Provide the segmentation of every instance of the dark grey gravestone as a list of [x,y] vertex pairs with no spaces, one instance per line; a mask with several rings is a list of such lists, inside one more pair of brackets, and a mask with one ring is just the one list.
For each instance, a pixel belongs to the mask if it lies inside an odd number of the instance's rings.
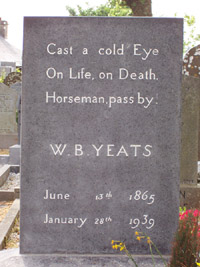
[[128,18],[63,18],[28,18],[24,22],[24,40],[22,106],[21,217],[21,226],[20,251],[25,254],[32,253],[115,254],[111,246],[111,239],[125,241],[128,249],[134,254],[150,254],[146,240],[137,241],[134,235],[135,231],[142,231],[149,235],[163,254],[170,253],[171,242],[178,223],[180,154],[180,96],[182,53],[182,19]]

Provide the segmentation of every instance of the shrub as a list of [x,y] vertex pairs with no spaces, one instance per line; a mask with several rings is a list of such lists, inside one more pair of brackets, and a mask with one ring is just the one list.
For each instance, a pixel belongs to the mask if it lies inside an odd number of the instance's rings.
[[200,230],[199,221],[200,211],[198,210],[187,210],[185,211],[180,213],[179,216],[179,225],[173,244],[171,257],[169,265],[171,267],[195,267],[198,265],[197,262],[199,254],[200,244]]

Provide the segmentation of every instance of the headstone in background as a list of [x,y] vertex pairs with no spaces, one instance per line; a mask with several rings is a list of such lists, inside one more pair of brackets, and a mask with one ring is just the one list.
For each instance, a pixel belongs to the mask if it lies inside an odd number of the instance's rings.
[[21,95],[22,87],[22,82],[15,82],[17,83],[10,84],[10,88],[11,88],[17,91],[18,95]]
[[18,111],[17,118],[17,123],[18,139],[18,144],[20,144],[20,140],[21,124],[21,98],[22,84],[21,82],[18,82],[14,83],[10,83],[10,88],[11,88],[17,91],[18,96],[17,111]]
[[19,144],[22,142],[20,141],[21,137],[21,94],[18,99],[18,117],[17,121],[18,135],[18,144]]
[[200,194],[200,188],[198,184],[198,160],[200,160],[200,44],[187,52],[184,58],[183,63],[183,69],[182,92],[182,131],[181,154],[181,176],[180,199],[180,205],[189,208],[200,208],[200,202],[199,198]]
[[[183,65],[183,74],[187,76],[194,77],[200,79],[200,45],[198,45],[194,47],[187,52],[184,58]],[[200,115],[199,115],[199,119],[198,140],[198,159],[200,162]],[[200,87],[198,87],[196,94],[198,94],[197,98],[199,97],[200,93]],[[200,106],[199,108],[199,114],[200,114]],[[197,82],[198,84],[198,81]]]
[[149,254],[148,244],[138,243],[134,236],[135,231],[142,231],[151,237],[163,254],[170,253],[171,242],[178,223],[180,159],[180,125],[182,34],[182,19],[128,18],[29,18],[24,20],[24,49],[22,103],[22,115],[21,208],[20,249],[21,253],[56,253],[101,254],[115,253],[111,246],[111,240],[125,240],[129,250],[136,254]]
[[15,91],[4,84],[0,83],[0,148],[10,148],[8,147],[15,144],[18,142],[17,133],[16,113],[18,96],[16,92]]
[[9,164],[12,165],[20,165],[20,156],[21,158],[20,150],[20,146],[21,145],[17,144],[12,146],[9,148]]
[[[16,62],[7,62],[3,61],[3,63],[1,60],[0,69],[0,76],[6,77],[9,73],[14,71],[16,68]],[[3,54],[4,56],[5,58],[5,50]]]
[[186,207],[188,209],[193,209],[191,208],[199,209],[200,207],[200,187],[198,185],[186,184],[181,184],[180,189],[180,206],[182,207]]
[[181,149],[181,183],[186,184],[190,184],[197,185],[197,173],[198,151],[198,142],[199,126],[199,122],[200,88],[200,79],[188,76],[183,75],[182,84],[182,114],[181,112],[182,120],[182,126]]

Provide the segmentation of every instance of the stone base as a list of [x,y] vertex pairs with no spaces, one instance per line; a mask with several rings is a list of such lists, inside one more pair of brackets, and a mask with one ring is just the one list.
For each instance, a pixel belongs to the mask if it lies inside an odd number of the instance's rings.
[[[24,255],[20,255],[18,249],[11,249],[5,250],[0,252],[0,266],[7,267],[47,267],[45,266],[52,267],[110,267],[123,267],[134,266],[133,262],[126,256],[110,255],[79,255]],[[135,256],[134,258],[139,266],[137,267],[153,267],[151,256]],[[165,267],[161,259],[156,257],[155,259],[156,267]]]
[[10,172],[10,166],[6,164],[7,165],[5,165],[1,168],[0,169],[0,187],[4,184],[8,177]]
[[196,208],[199,209],[200,207],[200,185],[193,185],[181,184],[180,189],[180,206],[183,207],[185,206],[188,209],[192,208]]
[[17,144],[18,144],[18,134],[10,134],[5,135],[0,135],[0,149],[7,149],[11,146]]

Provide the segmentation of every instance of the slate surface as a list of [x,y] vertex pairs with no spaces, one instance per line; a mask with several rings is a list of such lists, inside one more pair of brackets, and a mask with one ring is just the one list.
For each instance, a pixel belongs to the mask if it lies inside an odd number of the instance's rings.
[[138,243],[134,235],[135,230],[142,231],[151,237],[163,254],[169,254],[172,239],[177,226],[179,201],[180,97],[182,50],[182,19],[132,18],[37,18],[26,17],[24,27],[24,40],[22,106],[21,215],[21,253],[53,253],[112,254],[111,239],[125,240],[129,250],[137,254],[146,254],[150,252],[146,241]]

